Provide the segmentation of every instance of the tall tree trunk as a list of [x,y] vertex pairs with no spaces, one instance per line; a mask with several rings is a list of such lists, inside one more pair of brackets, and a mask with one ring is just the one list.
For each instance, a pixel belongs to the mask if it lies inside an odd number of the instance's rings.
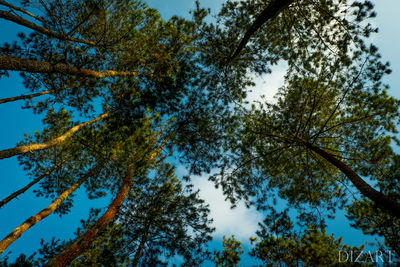
[[273,19],[285,8],[289,5],[295,1],[293,0],[272,0],[268,5],[257,17],[250,27],[246,32],[240,42],[236,49],[230,58],[230,60],[232,60],[237,57],[249,41],[252,35],[260,28],[261,28],[264,23]]
[[149,232],[150,224],[151,223],[147,224],[145,230],[144,234],[143,234],[139,245],[132,262],[132,267],[137,267],[139,263],[140,259],[142,256],[145,245],[145,244],[147,241],[148,236]]
[[31,29],[38,32],[47,35],[45,36],[56,38],[60,40],[66,41],[70,41],[84,44],[94,46],[97,44],[94,42],[81,39],[75,38],[61,34],[40,26],[25,19],[21,17],[17,16],[14,15],[9,12],[3,11],[0,10],[0,18],[7,20]]
[[27,95],[23,95],[15,97],[12,97],[0,99],[0,104],[2,104],[10,102],[19,101],[17,100],[31,99],[35,97],[41,96],[43,95],[50,94],[55,91],[53,90],[49,90],[51,91],[44,91],[37,93]]
[[73,127],[62,135],[49,141],[45,143],[38,143],[29,145],[25,145],[12,148],[0,151],[0,159],[8,158],[16,155],[23,154],[29,152],[41,150],[50,148],[59,144],[60,144],[70,137],[76,132],[82,128],[99,121],[109,115],[109,113],[106,113],[90,121],[83,123],[80,124]]
[[98,234],[111,222],[121,206],[125,200],[132,186],[132,168],[130,167],[127,171],[126,177],[124,178],[123,183],[120,188],[115,198],[109,206],[107,210],[101,217],[86,233],[71,244],[60,253],[54,258],[47,263],[46,266],[65,266],[69,264],[77,257],[84,252],[97,237]]
[[23,223],[16,228],[0,242],[0,255],[16,240],[26,231],[40,221],[48,216],[58,208],[74,191],[78,188],[90,177],[94,174],[98,167],[93,167],[87,174],[82,177],[74,184],[69,188],[62,193],[54,202],[40,212],[33,216],[28,219]]
[[400,204],[378,191],[376,190],[367,183],[355,172],[347,165],[341,161],[331,154],[316,146],[312,144],[305,141],[301,141],[305,146],[319,155],[336,167],[344,173],[352,183],[360,192],[364,196],[371,200],[383,209],[387,211],[396,217],[400,219]]
[[[79,238],[71,244],[60,253],[48,262],[45,266],[55,266],[60,267],[69,265],[72,261],[84,252],[97,237],[100,232],[111,222],[119,210],[121,206],[125,200],[132,186],[133,179],[132,174],[133,167],[132,165],[128,167],[126,175],[120,188],[115,198],[109,206],[107,210],[93,226]],[[163,148],[168,141],[167,137],[158,148],[147,158],[146,162],[148,163],[154,160],[161,152]]]
[[55,170],[61,166],[61,164],[57,164],[47,171],[35,179],[27,185],[21,189],[11,194],[7,197],[0,201],[0,208],[2,207],[6,204],[13,199],[26,192],[27,190],[40,181],[45,177],[52,173]]
[[2,5],[8,7],[12,9],[23,13],[42,22],[44,22],[45,21],[41,18],[29,12],[24,9],[18,7],[4,1],[0,1],[0,5]]
[[130,72],[109,70],[101,71],[101,72],[88,69],[82,69],[62,63],[58,63],[54,64],[53,63],[19,58],[10,56],[6,56],[0,55],[0,69],[6,70],[23,71],[35,73],[56,73],[74,75],[84,77],[102,78],[120,76],[135,76],[139,74],[136,72]]

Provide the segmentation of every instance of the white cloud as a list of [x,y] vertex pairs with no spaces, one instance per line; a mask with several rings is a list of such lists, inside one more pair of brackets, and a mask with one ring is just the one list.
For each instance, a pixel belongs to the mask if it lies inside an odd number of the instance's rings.
[[274,97],[277,92],[279,87],[283,86],[284,82],[284,77],[286,73],[287,69],[287,63],[282,62],[277,65],[272,67],[272,71],[271,74],[267,74],[262,76],[254,76],[255,87],[248,88],[248,94],[246,100],[251,104],[257,101],[263,101],[261,96],[263,95],[265,96],[264,101],[274,102]]
[[[231,210],[231,204],[229,201],[225,201],[225,198],[222,192],[221,188],[216,189],[213,182],[208,181],[207,177],[193,176],[191,182],[194,186],[194,190],[200,189],[199,196],[205,200],[206,204],[209,204],[210,216],[213,220],[213,225],[216,229],[214,236],[221,239],[223,235],[228,236],[234,235],[239,240],[248,244],[250,236],[255,236],[255,233],[258,228],[258,223],[263,221],[263,215],[254,208],[249,209],[242,203],[238,203],[237,207]],[[182,167],[178,167],[177,172],[178,175],[187,174],[187,171]]]
[[231,209],[231,205],[229,201],[225,201],[225,198],[222,192],[221,188],[216,189],[213,182],[208,181],[207,177],[195,177],[192,182],[196,188],[200,189],[200,197],[204,199],[210,206],[210,216],[214,219],[213,225],[216,229],[215,235],[218,237],[235,235],[240,241],[248,241],[250,236],[255,236],[255,233],[258,228],[258,223],[263,220],[263,215],[254,208],[247,209],[244,204],[240,203],[233,209]]

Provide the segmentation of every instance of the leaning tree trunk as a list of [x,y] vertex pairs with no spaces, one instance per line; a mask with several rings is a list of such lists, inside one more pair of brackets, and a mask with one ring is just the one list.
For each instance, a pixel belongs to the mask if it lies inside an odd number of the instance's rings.
[[268,5],[257,17],[250,27],[246,32],[236,49],[230,58],[230,60],[232,60],[237,57],[249,41],[252,35],[260,28],[261,28],[264,23],[273,19],[285,8],[293,2],[295,1],[293,0],[272,0]]
[[376,190],[367,183],[354,171],[347,165],[341,161],[331,154],[316,146],[312,144],[305,141],[301,141],[305,146],[319,155],[336,167],[344,173],[351,182],[360,192],[364,196],[371,200],[383,209],[389,212],[396,217],[400,219],[400,204],[394,201],[387,196],[380,192]]
[[109,116],[109,113],[105,113],[100,116],[94,119],[84,123],[82,123],[73,127],[62,135],[49,141],[45,143],[39,143],[27,145],[20,146],[0,151],[0,159],[2,159],[12,157],[16,155],[23,154],[29,152],[47,149],[60,144],[70,137],[76,132],[82,128],[94,123],[95,123],[108,116]]
[[51,90],[47,91],[43,91],[41,92],[28,95],[23,95],[15,97],[12,97],[0,99],[0,104],[9,103],[7,102],[12,102],[20,100],[28,99],[32,99],[32,98],[44,95],[50,94],[55,91],[54,90]]
[[46,35],[49,37],[56,38],[60,40],[66,41],[70,41],[74,42],[81,43],[88,45],[94,46],[97,44],[94,42],[75,38],[61,34],[40,26],[25,19],[21,17],[17,16],[14,15],[9,12],[3,11],[0,10],[0,18],[7,20],[31,29],[38,32]]
[[10,201],[15,198],[24,193],[30,188],[37,183],[50,174],[59,167],[62,165],[60,164],[58,164],[52,167],[52,168],[41,175],[35,179],[27,185],[21,189],[13,193],[7,197],[0,201],[0,208],[2,207]]
[[84,77],[103,78],[109,77],[124,76],[136,76],[139,74],[136,72],[114,71],[115,70],[96,71],[88,69],[83,69],[62,63],[57,63],[45,62],[27,59],[23,59],[11,56],[0,55],[0,69],[4,70],[23,71],[34,73],[55,73],[66,74]]
[[[112,221],[117,213],[124,202],[132,186],[133,181],[132,172],[133,167],[132,165],[128,167],[126,175],[120,188],[115,198],[109,206],[107,210],[93,226],[79,238],[71,244],[60,253],[48,262],[45,266],[55,266],[60,267],[69,265],[72,261],[84,252],[97,237],[100,232]],[[148,158],[145,162],[152,162],[161,152],[163,148],[168,141],[167,137],[158,148]]]
[[35,215],[26,220],[26,221],[16,228],[0,242],[0,255],[16,240],[25,232],[40,221],[48,216],[56,210],[74,191],[78,188],[90,177],[94,174],[98,167],[93,167],[87,174],[82,177],[74,184],[69,188],[62,193],[55,201],[46,208],[41,211]]

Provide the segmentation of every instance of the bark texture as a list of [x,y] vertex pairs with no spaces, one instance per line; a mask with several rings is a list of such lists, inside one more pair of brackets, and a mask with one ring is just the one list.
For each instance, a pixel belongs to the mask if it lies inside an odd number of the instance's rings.
[[59,144],[60,144],[70,137],[76,132],[82,128],[94,123],[95,123],[105,118],[110,114],[106,113],[90,121],[83,123],[80,124],[73,127],[62,135],[49,141],[45,143],[39,143],[28,145],[19,146],[17,147],[0,151],[0,159],[8,158],[16,155],[23,154],[29,152],[41,150],[50,148]]
[[14,15],[9,12],[4,11],[0,10],[0,18],[7,20],[31,29],[50,37],[56,38],[60,40],[66,41],[70,41],[84,44],[94,46],[97,44],[93,42],[81,39],[75,38],[61,34],[40,26],[21,17],[17,16]]
[[93,167],[87,174],[81,178],[74,184],[66,190],[51,204],[49,206],[38,213],[36,215],[32,216],[23,223],[16,228],[0,242],[0,255],[16,240],[25,232],[40,221],[48,216],[58,208],[74,191],[78,188],[90,177],[94,174],[97,168]]
[[15,97],[12,97],[0,99],[0,104],[3,104],[8,102],[12,102],[20,100],[31,99],[35,97],[41,96],[43,95],[50,94],[55,91],[51,90],[49,91],[45,91],[28,95],[23,95]]
[[236,58],[247,44],[254,33],[260,28],[261,28],[264,23],[273,19],[285,8],[289,5],[295,1],[293,0],[272,0],[268,5],[257,17],[250,27],[246,32],[240,42],[236,49],[230,58],[231,61]]
[[400,204],[394,201],[382,193],[376,190],[367,183],[355,172],[347,165],[341,161],[331,154],[310,143],[303,141],[303,143],[305,146],[319,155],[336,167],[344,173],[352,183],[360,192],[364,196],[371,200],[379,206],[384,210],[388,211],[396,217],[400,219]]
[[72,66],[62,63],[58,63],[54,64],[49,62],[45,62],[27,59],[23,59],[15,57],[9,56],[0,56],[0,69],[7,70],[19,71],[23,71],[35,73],[55,73],[66,74],[84,77],[103,78],[109,77],[124,76],[135,76],[139,74],[136,72],[130,72],[109,70],[101,71],[101,72],[88,69],[83,69]]
[[59,167],[61,166],[61,164],[57,164],[49,170],[44,173],[38,177],[21,189],[13,193],[7,197],[0,201],[0,208],[2,207],[13,199],[24,193],[30,188],[37,183],[50,174]]

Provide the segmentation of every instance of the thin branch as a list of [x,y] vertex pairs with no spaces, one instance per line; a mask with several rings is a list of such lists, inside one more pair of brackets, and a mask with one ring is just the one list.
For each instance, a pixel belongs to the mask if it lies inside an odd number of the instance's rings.
[[26,10],[19,7],[13,5],[4,1],[0,0],[0,5],[3,5],[12,9],[23,13],[33,18],[42,22],[44,22],[43,18],[37,16],[27,11]]
[[88,178],[94,174],[98,167],[93,167],[87,174],[83,176],[74,184],[66,190],[53,202],[47,207],[38,213],[36,215],[32,216],[23,223],[16,228],[0,242],[0,255],[16,240],[25,232],[30,228],[40,221],[48,216],[56,210],[71,194],[85,182]]
[[37,143],[28,145],[24,145],[0,151],[0,159],[8,158],[11,157],[29,152],[47,149],[60,144],[73,135],[79,130],[89,125],[97,122],[109,116],[109,113],[105,113],[92,120],[76,125],[60,136],[49,141],[44,143]]
[[89,41],[76,38],[55,32],[46,28],[40,26],[21,17],[16,16],[8,12],[0,10],[0,18],[7,20],[26,27],[38,32],[46,35],[50,37],[56,38],[60,40],[66,41],[70,41],[78,43],[86,44],[87,45],[96,46],[96,43]]
[[32,98],[44,95],[53,93],[54,91],[55,90],[51,90],[49,91],[45,91],[28,95],[23,95],[15,97],[6,98],[0,99],[0,104],[9,103],[7,102],[12,102],[20,100],[28,99],[32,99]]

